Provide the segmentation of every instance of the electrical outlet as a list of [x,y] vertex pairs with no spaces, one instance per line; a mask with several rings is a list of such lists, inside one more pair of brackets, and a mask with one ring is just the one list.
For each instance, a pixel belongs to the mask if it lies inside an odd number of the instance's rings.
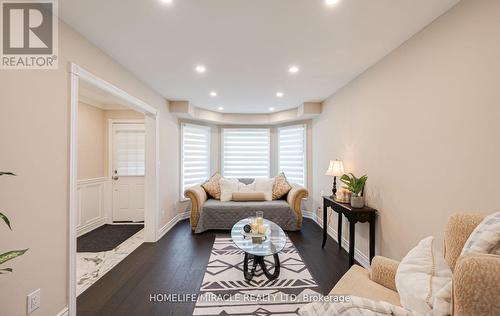
[[27,298],[27,314],[31,314],[32,312],[40,307],[41,302],[40,289],[38,289],[28,295]]

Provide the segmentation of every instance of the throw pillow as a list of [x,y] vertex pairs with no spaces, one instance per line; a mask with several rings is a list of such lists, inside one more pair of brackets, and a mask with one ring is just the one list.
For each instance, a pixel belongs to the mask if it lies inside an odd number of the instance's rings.
[[452,281],[449,281],[443,288],[436,293],[433,303],[433,307],[432,316],[450,316],[452,313],[452,306],[451,302],[452,290]]
[[219,172],[217,172],[213,174],[209,180],[202,184],[203,189],[205,190],[207,194],[209,194],[212,198],[216,199],[220,199],[220,179],[222,178]]
[[467,240],[461,253],[461,255],[472,252],[487,254],[493,254],[500,255],[500,212],[497,212],[485,217],[483,221],[476,227]]
[[235,179],[231,179],[221,178],[220,181],[220,201],[223,202],[231,201],[233,192],[237,192],[238,190],[238,186],[239,182]]
[[232,196],[232,200],[235,201],[265,201],[265,194],[262,192],[243,192],[239,191],[241,192],[233,192]]
[[366,298],[353,296],[348,296],[349,299],[344,302],[319,301],[307,304],[299,309],[298,314],[302,316],[321,316],[325,315],[346,316],[354,316],[352,315],[361,316],[425,316],[415,311],[410,310],[382,301],[377,301]]
[[254,192],[255,190],[255,182],[253,182],[249,184],[245,184],[241,182],[239,182],[238,185],[238,192]]
[[254,184],[255,182],[255,191],[258,192],[264,192],[266,200],[267,201],[272,201],[272,194],[274,182],[274,178],[268,179],[270,178],[256,178]]
[[276,178],[275,176],[275,180],[272,191],[272,196],[273,200],[276,200],[281,198],[289,192],[292,188],[292,187],[287,180],[287,179],[284,173],[282,171]]
[[452,273],[445,260],[443,255],[438,252],[434,247],[434,237],[428,237],[424,239],[404,257],[398,267],[395,280],[397,290],[400,296],[401,305],[407,309],[414,310],[422,314],[426,314],[432,311],[434,296],[452,280]]

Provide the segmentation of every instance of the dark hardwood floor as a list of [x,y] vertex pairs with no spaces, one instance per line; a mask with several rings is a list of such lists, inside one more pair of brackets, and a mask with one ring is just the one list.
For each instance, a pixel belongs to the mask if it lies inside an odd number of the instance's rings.
[[[197,294],[202,281],[216,234],[229,232],[211,231],[196,235],[191,233],[188,219],[184,220],[171,229],[159,242],[152,244],[143,244],[114,268],[78,297],[77,302],[77,316],[102,315],[110,316],[147,315],[191,315],[194,308],[195,302],[174,303],[166,302],[150,302],[150,294]],[[323,294],[327,294],[335,284],[348,269],[348,254],[344,249],[340,250],[336,242],[329,236],[325,249],[321,249],[322,230],[316,223],[309,219],[304,219],[302,230],[298,232],[287,232],[290,238],[298,249],[310,272],[321,288]]]

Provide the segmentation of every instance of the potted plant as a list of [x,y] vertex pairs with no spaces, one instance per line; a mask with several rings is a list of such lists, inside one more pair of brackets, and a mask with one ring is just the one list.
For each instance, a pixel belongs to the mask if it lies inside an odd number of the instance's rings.
[[[28,249],[23,249],[25,250],[13,250],[5,252],[0,254],[0,264],[2,264],[8,261],[24,254]],[[7,216],[0,212],[0,219],[7,225],[10,230],[12,230],[10,222]],[[0,274],[3,274],[7,272],[13,272],[12,268],[0,268]],[[10,172],[0,172],[0,176],[5,175],[9,175],[14,176],[16,175]]]
[[364,198],[362,195],[365,184],[367,180],[367,175],[363,175],[362,177],[358,178],[351,173],[342,175],[340,180],[344,183],[349,191],[352,192],[351,199],[351,206],[354,208],[363,208],[365,204]]

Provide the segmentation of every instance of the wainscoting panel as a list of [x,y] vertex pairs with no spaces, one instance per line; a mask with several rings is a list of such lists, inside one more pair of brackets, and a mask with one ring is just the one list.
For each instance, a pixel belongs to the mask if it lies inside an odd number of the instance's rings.
[[101,226],[108,222],[111,205],[110,203],[111,199],[111,186],[110,181],[106,178],[98,178],[94,179],[77,180],[77,203],[78,207],[77,222],[77,236],[80,236]]

